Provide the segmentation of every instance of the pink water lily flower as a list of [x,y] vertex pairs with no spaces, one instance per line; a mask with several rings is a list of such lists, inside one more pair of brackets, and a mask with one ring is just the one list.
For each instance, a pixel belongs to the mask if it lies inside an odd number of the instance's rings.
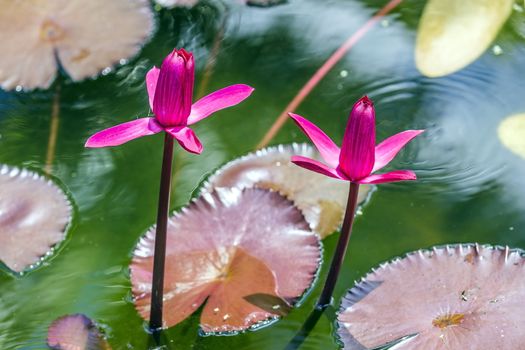
[[119,145],[140,137],[154,134],[164,131],[173,136],[183,148],[192,153],[200,154],[203,148],[201,143],[193,131],[189,126],[209,116],[215,112],[237,104],[247,98],[254,89],[249,86],[241,84],[233,85],[216,91],[204,97],[192,104],[194,81],[194,59],[192,54],[182,49],[175,49],[165,58],[160,68],[154,67],[146,74],[146,82],[150,106],[153,112],[154,116],[139,119],[117,125],[96,133],[87,140],[85,146],[93,148]]
[[407,130],[392,136],[375,146],[375,113],[372,101],[366,95],[354,105],[350,115],[342,143],[341,149],[318,127],[306,119],[290,112],[289,115],[312,141],[319,151],[326,164],[312,159],[300,156],[292,156],[292,162],[306,169],[335,178],[361,184],[375,184],[416,179],[416,174],[409,170],[399,170],[381,174],[371,174],[386,166],[408,142],[423,132],[425,130]]

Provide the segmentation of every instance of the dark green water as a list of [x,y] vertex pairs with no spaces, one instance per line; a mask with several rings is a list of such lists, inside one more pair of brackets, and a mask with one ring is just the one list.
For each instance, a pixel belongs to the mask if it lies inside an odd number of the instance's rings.
[[[348,255],[335,295],[336,302],[357,279],[378,263],[413,250],[443,243],[478,242],[525,248],[525,161],[502,147],[497,137],[497,124],[508,115],[525,112],[525,28],[522,13],[516,10],[496,40],[504,54],[495,56],[490,49],[470,67],[445,78],[431,79],[420,76],[413,63],[415,32],[424,2],[412,0],[405,1],[353,49],[320,84],[296,112],[313,120],[339,143],[351,105],[366,93],[376,102],[378,139],[406,129],[424,128],[429,130],[399,155],[391,167],[416,169],[420,181],[380,186],[357,220]],[[84,313],[104,326],[113,349],[145,349],[150,338],[132,304],[128,268],[131,253],[140,235],[154,222],[162,148],[162,135],[139,139],[117,148],[89,150],[82,148],[86,138],[96,131],[149,113],[143,77],[148,69],[177,45],[195,52],[198,68],[197,87],[221,21],[215,17],[224,11],[205,2],[191,10],[158,11],[158,31],[137,58],[115,71],[96,80],[74,83],[61,78],[60,127],[53,173],[69,190],[77,206],[73,229],[57,254],[35,271],[18,278],[0,270],[0,349],[45,349],[47,328],[56,317],[71,313]],[[207,92],[234,83],[247,83],[257,90],[244,104],[217,114],[194,128],[206,147],[201,157],[176,149],[174,209],[187,203],[202,179],[222,163],[251,151],[280,112],[312,74],[339,45],[385,3],[381,1],[295,0],[289,4],[267,9],[231,6],[224,39]],[[0,93],[0,163],[38,169],[44,168],[54,87],[46,91],[27,93]],[[197,314],[165,332],[166,349],[282,349],[292,339],[311,310],[320,289],[319,283],[302,305],[284,319],[264,329],[230,337],[199,337]],[[338,349],[334,339],[334,314],[323,315],[301,349]],[[295,126],[289,122],[272,143],[286,143],[306,140]],[[334,234],[324,241],[325,260],[321,274],[322,281],[337,238]]]

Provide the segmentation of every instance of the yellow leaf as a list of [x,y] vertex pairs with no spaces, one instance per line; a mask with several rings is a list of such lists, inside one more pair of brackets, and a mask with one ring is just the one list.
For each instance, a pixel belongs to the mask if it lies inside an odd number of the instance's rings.
[[415,54],[416,66],[422,74],[431,77],[438,77],[448,75],[465,67],[482,55],[493,41],[508,18],[512,10],[513,0],[429,0],[423,12],[419,25],[417,36]]
[[508,117],[501,122],[498,128],[498,136],[502,144],[514,153],[525,159],[525,113]]

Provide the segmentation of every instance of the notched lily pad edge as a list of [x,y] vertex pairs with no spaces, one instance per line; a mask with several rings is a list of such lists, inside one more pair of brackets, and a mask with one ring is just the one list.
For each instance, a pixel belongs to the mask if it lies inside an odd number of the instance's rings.
[[26,268],[20,272],[16,272],[11,269],[0,260],[0,270],[4,271],[9,275],[19,278],[31,273],[47,265],[63,250],[67,243],[71,239],[71,235],[78,222],[78,207],[71,192],[65,184],[57,177],[53,175],[44,173],[42,169],[31,167],[23,167],[4,164],[0,164],[0,174],[9,174],[9,176],[28,176],[32,177],[36,180],[42,181],[49,186],[56,186],[63,194],[68,205],[69,215],[69,219],[63,229],[64,235],[64,239],[58,242],[45,254],[35,263]]
[[[336,313],[336,317],[334,321],[333,337],[342,350],[345,344],[342,341],[339,330],[344,327],[339,321],[339,315],[347,309],[343,307],[343,302],[346,298],[349,302],[347,306],[351,306],[358,302],[380,285],[380,283],[374,283],[366,280],[373,274],[380,270],[385,268],[390,265],[398,263],[403,259],[411,257],[420,254],[427,254],[430,259],[437,250],[445,250],[448,252],[457,248],[463,249],[473,248],[476,256],[479,256],[481,249],[497,250],[505,252],[505,257],[513,253],[517,253],[520,257],[525,258],[525,250],[518,248],[510,248],[506,246],[487,244],[481,244],[475,243],[456,243],[436,245],[427,248],[423,248],[400,255],[385,261],[373,267],[362,277],[354,282],[353,286],[348,289],[341,299],[339,309]],[[362,350],[387,350],[394,346],[399,345],[403,342],[413,338],[416,334],[412,334],[374,348],[368,349],[362,346]],[[356,342],[356,349],[359,349],[360,344]],[[352,291],[351,299],[347,298]],[[351,290],[358,289],[355,291]]]
[[[321,268],[323,263],[324,247],[322,241],[317,233],[313,232],[317,241],[320,257],[317,262],[316,270],[313,276],[312,282],[308,288],[304,290],[302,294],[292,300],[286,300],[277,296],[290,305],[291,312],[296,308],[301,307],[314,289],[320,277]],[[216,191],[226,190],[242,192],[253,188],[249,187],[240,188],[238,187],[221,187],[199,192],[197,192],[203,189],[199,186],[196,190],[197,196],[193,196],[187,204],[179,207],[171,212],[168,218],[168,222],[175,219],[180,215],[190,210],[201,197],[207,201],[206,196]],[[241,331],[213,332],[205,332],[201,327],[199,322],[198,332],[200,336],[234,336],[252,331],[256,331],[269,326],[280,320],[283,316],[275,316],[259,322]],[[148,234],[154,235],[156,224],[153,224],[143,233],[139,237],[130,254],[131,259],[127,270],[127,274],[131,280],[131,266],[136,251],[140,249],[143,245],[142,241],[146,238]],[[268,189],[264,189],[256,188],[260,190],[276,193],[280,195],[300,212],[305,222],[307,222],[301,210],[295,204],[295,203],[276,191]],[[202,311],[202,306],[206,304],[207,298],[198,309],[190,317],[197,315],[200,319],[200,315]],[[130,301],[137,312],[134,295],[130,292],[131,296]],[[182,324],[182,322],[166,329],[177,327]]]

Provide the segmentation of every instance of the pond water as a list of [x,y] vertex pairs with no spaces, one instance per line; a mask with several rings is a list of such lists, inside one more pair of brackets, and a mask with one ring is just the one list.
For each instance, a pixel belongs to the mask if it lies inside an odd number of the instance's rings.
[[[0,92],[0,162],[42,171],[45,166],[52,105],[59,84],[60,119],[52,175],[67,188],[76,205],[72,229],[54,257],[20,278],[0,270],[0,349],[46,349],[47,326],[56,318],[69,313],[84,313],[103,326],[113,349],[146,349],[151,339],[132,303],[128,266],[138,238],[155,222],[163,139],[161,135],[139,139],[117,148],[84,149],[84,142],[93,132],[149,113],[144,80],[145,72],[175,47],[184,47],[194,52],[197,64],[196,91],[209,92],[234,83],[245,83],[257,88],[249,100],[194,127],[206,148],[201,156],[191,155],[176,147],[172,210],[187,204],[204,178],[223,163],[253,150],[281,111],[326,58],[385,4],[379,0],[299,0],[269,8],[248,7],[238,4],[228,5],[228,13],[219,5],[207,1],[191,9],[157,10],[157,32],[136,58],[99,79],[75,83],[62,77],[49,89],[28,93]],[[440,78],[425,78],[415,68],[414,51],[417,25],[424,6],[423,1],[405,0],[353,47],[295,112],[307,117],[340,142],[350,107],[365,93],[376,102],[378,140],[405,129],[427,129],[426,133],[408,146],[394,161],[391,168],[416,170],[419,180],[413,183],[379,185],[357,219],[348,254],[334,296],[337,303],[353,282],[379,263],[413,250],[446,243],[475,242],[525,248],[525,160],[507,150],[498,139],[497,125],[509,115],[525,112],[525,29],[521,7],[517,6],[493,45],[473,64],[454,74]],[[164,333],[165,349],[284,349],[310,314],[322,286],[318,282],[301,306],[279,321],[263,329],[234,336],[200,336],[196,314]],[[321,318],[300,349],[339,349],[334,339],[336,313],[329,309]],[[202,88],[204,68],[225,15],[225,31],[208,85]],[[270,144],[307,141],[298,128],[288,122]],[[333,234],[324,240],[324,258],[319,281],[324,280],[338,236]]]

